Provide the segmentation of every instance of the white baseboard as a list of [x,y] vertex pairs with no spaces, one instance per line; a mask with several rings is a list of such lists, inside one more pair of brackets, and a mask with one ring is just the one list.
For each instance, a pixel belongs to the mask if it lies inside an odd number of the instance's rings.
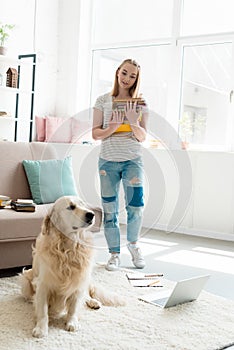
[[[201,237],[207,238],[216,239],[227,241],[234,241],[234,234],[219,232],[204,230],[199,229],[195,228],[191,228],[180,226],[173,230],[173,232],[183,234]],[[168,226],[165,224],[157,224],[152,226],[145,223],[144,222],[144,227],[147,228],[159,230],[163,231],[168,232]]]

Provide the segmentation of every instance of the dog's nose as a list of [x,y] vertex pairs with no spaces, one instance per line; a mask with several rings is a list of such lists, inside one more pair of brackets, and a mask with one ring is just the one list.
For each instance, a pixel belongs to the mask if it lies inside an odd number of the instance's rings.
[[86,224],[87,223],[91,223],[94,216],[94,213],[92,212],[87,212],[85,215]]

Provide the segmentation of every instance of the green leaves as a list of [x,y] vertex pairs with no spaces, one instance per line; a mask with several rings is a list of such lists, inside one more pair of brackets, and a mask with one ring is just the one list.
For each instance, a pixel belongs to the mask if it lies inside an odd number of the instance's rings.
[[8,24],[4,24],[0,22],[0,46],[4,46],[4,45],[8,38],[10,34],[10,31],[16,26],[14,25]]

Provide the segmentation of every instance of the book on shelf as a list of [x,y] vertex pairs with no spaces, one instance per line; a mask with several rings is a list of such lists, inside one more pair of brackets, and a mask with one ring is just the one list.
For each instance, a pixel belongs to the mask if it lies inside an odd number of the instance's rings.
[[16,211],[25,212],[35,212],[36,208],[36,207],[35,203],[31,200],[17,200],[15,201],[11,201],[11,208]]
[[147,274],[141,273],[127,273],[126,276],[130,284],[135,287],[163,287],[162,282],[163,273],[151,273]]
[[11,114],[5,111],[0,111],[0,117],[10,117],[11,115]]

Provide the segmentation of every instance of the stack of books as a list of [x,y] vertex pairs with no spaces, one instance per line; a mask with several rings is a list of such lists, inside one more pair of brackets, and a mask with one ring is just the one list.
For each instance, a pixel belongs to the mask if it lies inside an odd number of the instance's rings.
[[[117,110],[116,109],[120,112],[121,112],[122,116],[124,116],[124,120],[123,124],[119,126],[119,128],[114,132],[131,132],[132,130],[130,125],[125,115],[125,109],[127,102],[131,101],[133,103],[137,103],[136,108],[136,113],[141,112],[142,105],[143,106],[145,106],[146,105],[144,100],[141,98],[132,98],[130,99],[115,99],[112,106],[113,110]],[[141,118],[141,113],[140,114],[139,121]]]
[[23,212],[35,212],[36,208],[36,206],[33,200],[27,199],[18,199],[15,201],[11,201],[11,208],[16,211]]
[[136,109],[137,113],[139,111],[141,107],[146,105],[145,100],[141,98],[133,98],[129,99],[115,99],[113,102],[113,110],[117,109],[119,111],[123,112],[125,111],[125,107],[127,103],[128,102],[137,103],[136,105]]

